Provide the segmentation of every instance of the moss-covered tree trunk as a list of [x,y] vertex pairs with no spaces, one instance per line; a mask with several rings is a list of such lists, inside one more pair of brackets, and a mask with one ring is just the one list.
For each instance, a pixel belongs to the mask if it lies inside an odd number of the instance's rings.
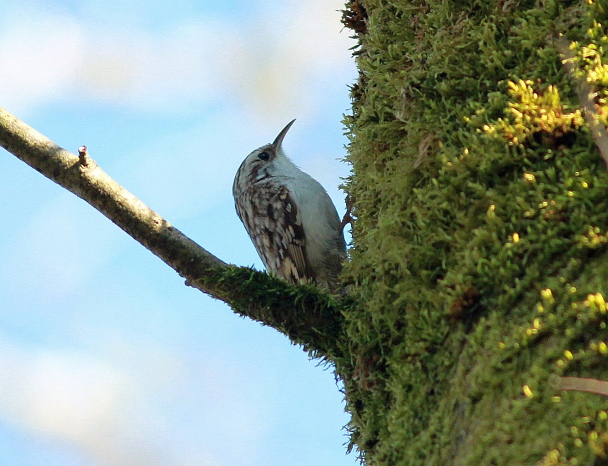
[[[349,154],[354,174],[346,185],[355,205],[354,248],[346,274],[356,303],[346,314],[348,336],[336,368],[345,380],[348,407],[352,414],[352,441],[370,465],[449,465],[608,464],[608,399],[597,394],[562,390],[564,375],[608,380],[608,316],[604,299],[608,290],[608,175],[598,147],[587,125],[578,92],[585,81],[595,90],[596,117],[604,124],[608,70],[606,63],[608,12],[605,2],[590,0],[557,1],[545,0],[352,0],[346,7],[345,22],[361,40],[356,55],[361,78],[353,88],[353,113],[346,120],[351,140]],[[555,42],[562,34],[575,58],[569,71],[565,67]]]

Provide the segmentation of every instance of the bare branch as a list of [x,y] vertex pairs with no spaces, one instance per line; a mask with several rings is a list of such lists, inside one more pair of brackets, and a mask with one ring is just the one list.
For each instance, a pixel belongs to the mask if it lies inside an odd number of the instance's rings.
[[90,204],[185,278],[187,284],[231,305],[236,312],[279,330],[313,353],[330,356],[336,353],[336,341],[341,329],[341,314],[335,300],[312,287],[299,287],[291,285],[252,269],[228,265],[191,240],[108,176],[89,156],[86,146],[82,146],[76,155],[62,148],[0,107],[0,146],[42,174]]
[[608,396],[608,382],[596,379],[589,378],[569,377],[560,377],[559,389],[567,391],[581,391],[600,395],[604,396]]

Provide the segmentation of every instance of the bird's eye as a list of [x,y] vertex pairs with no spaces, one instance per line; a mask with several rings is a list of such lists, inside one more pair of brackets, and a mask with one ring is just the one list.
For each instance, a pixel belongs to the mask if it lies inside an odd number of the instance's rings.
[[258,158],[261,160],[266,161],[270,158],[269,153],[264,151],[258,154]]

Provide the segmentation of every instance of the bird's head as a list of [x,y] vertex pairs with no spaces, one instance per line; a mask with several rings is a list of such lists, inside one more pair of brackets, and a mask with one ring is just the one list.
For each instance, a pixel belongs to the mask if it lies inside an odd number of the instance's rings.
[[243,161],[238,171],[237,176],[241,176],[245,175],[248,179],[257,181],[267,176],[274,176],[281,173],[284,165],[293,165],[285,155],[281,147],[283,140],[291,126],[295,122],[295,118],[285,126],[272,143],[263,146],[250,153]]

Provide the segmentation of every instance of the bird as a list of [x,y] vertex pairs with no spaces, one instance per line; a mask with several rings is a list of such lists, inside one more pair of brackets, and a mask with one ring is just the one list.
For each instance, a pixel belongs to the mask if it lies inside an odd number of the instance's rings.
[[283,140],[296,119],[285,126],[272,143],[264,145],[253,151],[244,159],[237,171],[233,185],[233,193],[237,215],[242,222],[268,272],[292,284],[312,283],[333,293],[338,292],[338,277],[342,269],[342,264],[347,256],[342,224],[332,200],[320,183],[295,165],[287,156],[282,147]]

